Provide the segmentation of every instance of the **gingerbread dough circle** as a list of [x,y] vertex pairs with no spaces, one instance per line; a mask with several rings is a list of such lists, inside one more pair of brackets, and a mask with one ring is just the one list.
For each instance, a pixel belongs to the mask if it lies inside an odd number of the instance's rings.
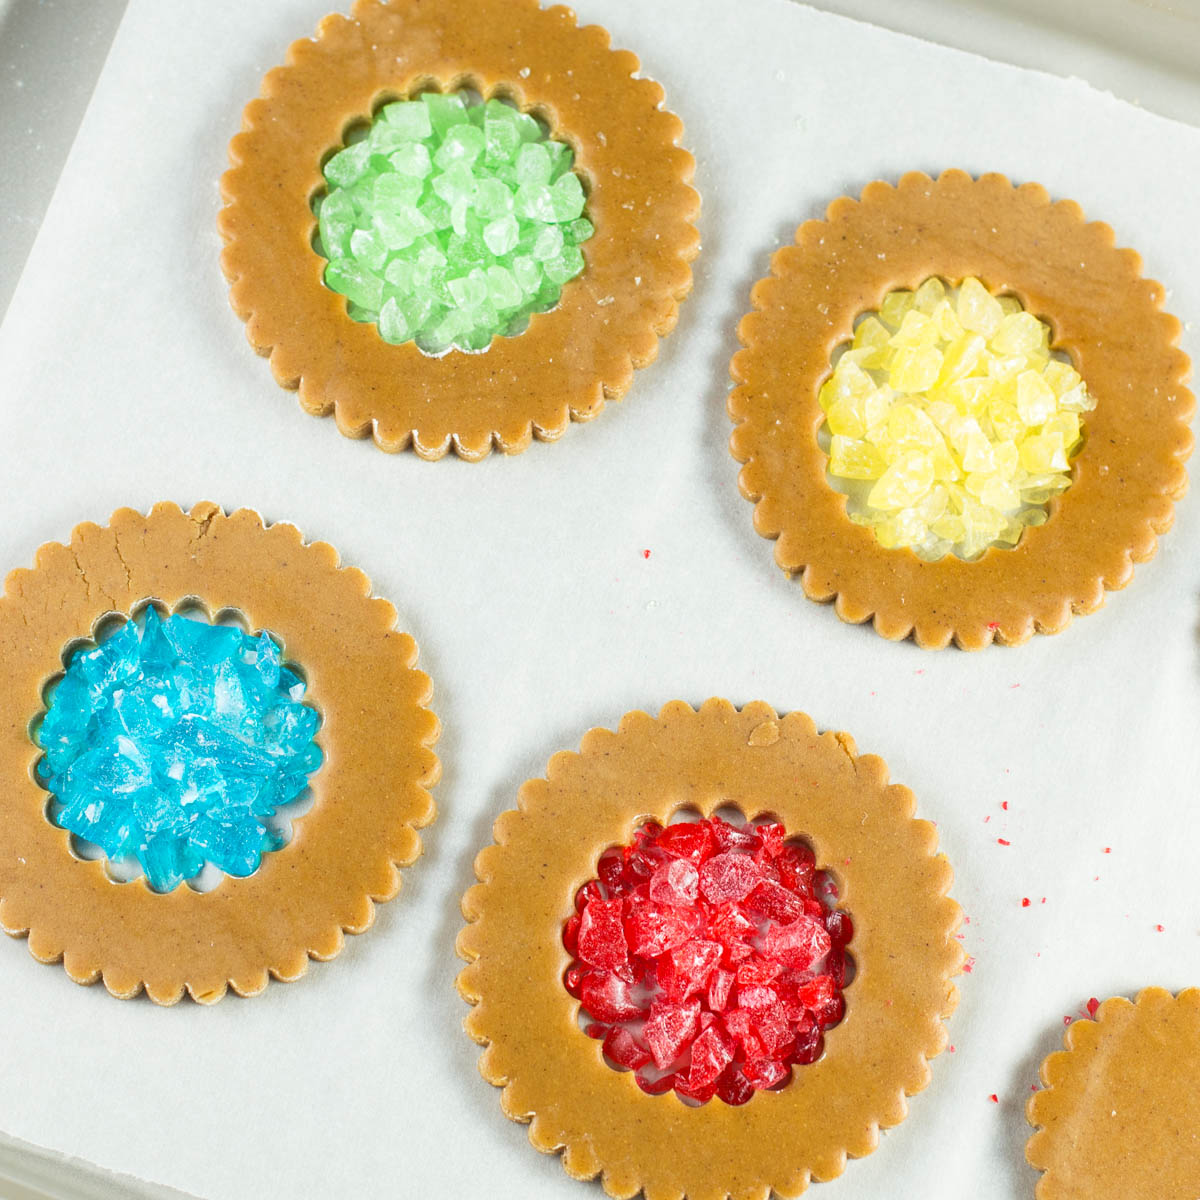
[[1093,1019],[1073,1022],[1064,1035],[1065,1050],[1049,1055],[1039,1070],[1045,1089],[1029,1097],[1027,1118],[1038,1130],[1027,1143],[1026,1156],[1031,1165],[1044,1173],[1035,1189],[1039,1200],[1193,1200],[1200,1195],[1200,989],[1189,989],[1175,996],[1161,988],[1148,988],[1139,993],[1134,1004],[1122,997],[1106,1000]]
[[[930,824],[913,818],[913,793],[889,782],[881,759],[859,755],[847,734],[817,733],[811,719],[797,712],[780,717],[764,702],[737,708],[715,698],[694,710],[682,701],[666,704],[657,717],[633,711],[615,731],[592,729],[577,752],[555,754],[545,776],[521,787],[517,810],[502,813],[494,825],[495,842],[476,857],[478,884],[465,893],[458,951],[470,963],[459,976],[458,990],[473,1007],[464,1024],[471,1037],[485,1047],[478,1064],[485,1079],[500,1088],[504,1114],[529,1125],[529,1139],[542,1152],[562,1151],[565,1170],[576,1179],[600,1177],[609,1196],[753,1200],[800,1195],[810,1180],[840,1175],[847,1156],[862,1157],[877,1147],[879,1131],[905,1119],[907,1099],[930,1081],[929,1060],[943,1049],[963,951],[953,936],[962,913],[946,893],[953,875]],[[751,818],[768,812],[811,843],[818,865],[833,874],[855,930],[851,951],[858,973],[845,990],[846,1016],[825,1035],[825,1054],[779,1091],[761,1091],[741,1108],[715,1101],[689,1108],[673,1094],[652,1097],[639,1090],[633,1074],[608,1067],[600,1045],[577,1026],[578,1005],[561,983],[571,957],[562,945],[562,927],[579,887],[595,876],[598,857],[609,846],[625,843],[643,817],[666,822],[681,806],[707,814],[730,804]]]
[[[1108,225],[1086,221],[1077,203],[1051,200],[1039,184],[1013,185],[1003,176],[946,171],[936,181],[921,173],[906,174],[896,187],[877,181],[866,186],[859,201],[844,196],[831,204],[824,220],[804,223],[794,244],[775,252],[771,275],[754,285],[751,311],[738,326],[742,348],[732,360],[731,453],[740,463],[739,490],[755,504],[754,528],[774,540],[777,565],[800,578],[808,598],[833,603],[840,619],[857,624],[872,618],[877,632],[892,640],[912,635],[921,646],[978,649],[995,639],[1013,645],[1067,627],[1073,614],[1092,612],[1103,603],[1104,590],[1124,587],[1173,521],[1173,503],[1186,492],[1194,399],[1185,386],[1191,364],[1177,347],[1181,323],[1161,310],[1163,287],[1141,276],[1138,254],[1116,247]],[[845,498],[826,482],[827,458],[816,440],[824,415],[817,398],[835,348],[852,336],[854,319],[897,288],[914,288],[934,274],[956,283],[975,275],[994,293],[1010,293],[1052,329],[1052,347],[1068,352],[1098,404],[1084,419],[1084,446],[1073,462],[1073,485],[1051,503],[1047,523],[1026,530],[1015,549],[989,548],[979,560],[922,561],[909,549],[883,549],[871,529],[848,520]]]
[[[68,543],[42,545],[32,568],[10,573],[0,609],[0,927],[13,936],[27,935],[30,953],[43,962],[62,961],[71,979],[87,985],[101,977],[111,994],[126,999],[145,989],[156,1003],[173,1004],[185,991],[205,1004],[219,1000],[230,986],[243,997],[263,991],[270,977],[290,982],[305,974],[309,957],[326,961],[341,951],[344,932],[359,933],[371,925],[376,905],[399,892],[401,871],[422,852],[417,830],[433,821],[435,810],[429,791],[441,772],[433,750],[439,722],[427,708],[431,681],[415,668],[416,643],[397,629],[393,605],[372,595],[369,580],[357,569],[339,567],[337,551],[325,543],[306,544],[292,525],[270,525],[248,509],[227,515],[207,502],[186,513],[172,504],[158,504],[148,516],[123,508],[106,527],[83,523]],[[44,812],[47,796],[32,774],[41,753],[28,733],[47,682],[62,672],[64,647],[86,636],[106,614],[127,613],[151,598],[169,608],[196,597],[213,613],[230,607],[281,639],[286,658],[301,664],[309,683],[305,698],[323,717],[317,737],[326,759],[309,781],[315,800],[285,848],[266,854],[253,876],[225,879],[204,894],[185,886],[157,895],[140,879],[119,885],[108,878],[102,861],[84,861],[70,854],[68,832],[50,823]]]
[[[350,18],[334,14],[321,21],[316,38],[296,41],[245,110],[242,130],[231,142],[219,223],[232,305],[281,386],[298,390],[300,404],[313,415],[333,415],[342,434],[372,438],[385,451],[413,447],[422,458],[439,459],[450,449],[469,461],[484,458],[494,445],[508,454],[523,451],[532,439],[557,440],[571,420],[589,420],[629,389],[634,369],[651,363],[692,285],[690,262],[699,250],[697,193],[690,186],[695,160],[677,144],[683,132],[679,118],[662,108],[663,88],[652,80],[633,77],[640,64],[632,52],[611,50],[606,30],[579,26],[567,7],[541,8],[536,0],[357,0]],[[585,271],[566,286],[555,310],[533,315],[526,331],[513,338],[496,337],[487,352],[426,356],[412,343],[389,345],[372,325],[350,319],[344,298],[323,285],[324,259],[311,245],[316,223],[310,201],[325,187],[321,165],[353,123],[370,118],[382,103],[436,87],[448,91],[464,86],[509,100],[545,121],[552,137],[572,145],[596,233],[584,245]]]

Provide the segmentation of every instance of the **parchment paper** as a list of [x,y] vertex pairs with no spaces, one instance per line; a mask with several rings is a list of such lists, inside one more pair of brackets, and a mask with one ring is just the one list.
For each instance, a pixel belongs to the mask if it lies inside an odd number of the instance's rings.
[[817,1191],[822,1197],[1030,1197],[1022,1110],[1039,1062],[1089,997],[1200,982],[1200,932],[1195,899],[1200,523],[1187,500],[1156,558],[1098,614],[1016,650],[927,653],[842,624],[777,571],[736,490],[724,405],[734,326],[775,245],[839,194],[912,168],[999,170],[1077,199],[1140,251],[1184,320],[1200,310],[1200,260],[1195,223],[1200,131],[1159,119],[1074,82],[1024,72],[773,0],[580,0],[580,14],[637,51],[685,121],[705,205],[695,292],[655,366],[639,374],[627,400],[553,445],[478,465],[387,456],[302,413],[247,346],[218,269],[217,181],[243,106],[292,39],[311,33],[329,0],[133,0],[0,338],[0,570],[30,563],[37,546],[126,503],[145,509],[160,498],[250,506],[336,544],[397,605],[435,681],[445,771],[426,854],[371,931],[299,983],[208,1009],[118,1002],[32,960],[20,942],[0,944],[0,1128],[15,1136],[215,1200],[312,1196],[548,1198],[593,1195],[531,1149],[475,1069],[476,1048],[462,1033],[453,944],[473,856],[522,781],[594,724],[613,725],[627,709],[719,694],[804,710],[884,757],[940,828],[969,920],[965,944],[975,961],[932,1083],[876,1153]]

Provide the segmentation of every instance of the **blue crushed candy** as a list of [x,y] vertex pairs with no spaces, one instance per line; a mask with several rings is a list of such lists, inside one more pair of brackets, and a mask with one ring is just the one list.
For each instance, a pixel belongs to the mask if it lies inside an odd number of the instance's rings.
[[177,614],[164,619],[150,606],[142,624],[130,620],[91,650],[75,653],[53,694],[36,739],[45,753],[37,768],[41,780],[62,806],[52,816],[57,825],[100,847],[109,859],[135,857],[154,891],[168,892],[210,863],[230,876],[246,876],[256,871],[264,852],[279,849],[285,839],[267,823],[278,807],[299,797],[324,757],[313,739],[320,721],[316,711],[303,703],[305,683],[280,662],[280,649],[268,634],[252,636],[235,627],[214,625]]

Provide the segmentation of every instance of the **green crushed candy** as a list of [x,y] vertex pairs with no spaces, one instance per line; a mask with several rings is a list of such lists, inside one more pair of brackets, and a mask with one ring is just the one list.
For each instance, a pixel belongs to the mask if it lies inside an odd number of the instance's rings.
[[496,335],[512,336],[524,330],[530,314],[554,308],[564,284],[584,270],[581,246],[595,231],[584,215],[585,195],[568,145],[549,139],[537,119],[495,99],[473,105],[458,94],[427,93],[416,99],[383,106],[364,137],[332,156],[323,170],[329,188],[317,207],[320,252],[329,260],[323,276],[328,287],[346,297],[351,318],[377,324],[382,339],[394,345],[413,340],[425,354],[439,355],[453,348],[482,352]]

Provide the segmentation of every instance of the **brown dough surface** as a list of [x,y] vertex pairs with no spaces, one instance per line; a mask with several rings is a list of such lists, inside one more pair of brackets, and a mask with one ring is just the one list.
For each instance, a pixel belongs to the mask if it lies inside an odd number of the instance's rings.
[[[509,454],[562,435],[570,420],[588,420],[627,391],[635,369],[656,358],[658,340],[674,327],[680,302],[691,290],[690,262],[699,251],[693,157],[677,145],[683,124],[662,106],[664,90],[652,80],[631,78],[640,65],[632,52],[610,50],[608,33],[598,26],[579,28],[567,7],[540,8],[536,0],[357,0],[350,18],[334,14],[322,20],[316,39],[297,40],[245,110],[242,131],[231,141],[219,227],[226,244],[222,259],[233,307],[281,386],[298,390],[301,405],[313,415],[334,415],[340,431],[396,452],[410,445],[424,458],[440,458],[451,448],[464,459],[481,460],[494,445]],[[516,338],[496,338],[486,353],[424,356],[412,342],[396,346],[384,342],[373,324],[351,321],[344,298],[323,285],[324,258],[310,246],[316,225],[310,202],[325,187],[320,167],[354,122],[368,119],[385,100],[407,97],[432,85],[448,91],[468,84],[486,96],[506,97],[546,122],[553,137],[570,143],[588,194],[587,214],[597,231],[583,247],[586,270],[567,285],[555,310],[532,316],[528,329]]]
[[1159,987],[1142,990],[1134,1004],[1121,996],[1102,1003],[1094,1020],[1075,1021],[1064,1034],[1065,1051],[1052,1054],[1042,1063],[1041,1076],[1045,1089],[1030,1097],[1027,1108],[1029,1122],[1040,1129],[1028,1141],[1026,1156],[1031,1165],[1044,1172],[1035,1191],[1039,1200],[1196,1200],[1200,1195],[1200,989],[1185,990],[1176,997]]
[[[1116,247],[1109,226],[1085,220],[1077,203],[1051,200],[1036,183],[1014,187],[1000,174],[974,178],[949,170],[935,180],[914,171],[896,185],[869,183],[858,202],[846,196],[831,203],[824,221],[807,221],[771,261],[772,273],[752,289],[753,310],[738,326],[743,348],[733,358],[729,412],[736,425],[730,441],[743,496],[755,503],[754,528],[775,543],[775,560],[788,574],[798,574],[807,597],[833,605],[846,622],[873,620],[876,631],[891,640],[912,636],[924,647],[982,648],[995,638],[1010,645],[1065,628],[1074,613],[1092,612],[1103,603],[1104,590],[1125,587],[1136,563],[1151,558],[1186,488],[1194,398],[1185,386],[1191,364],[1177,346],[1181,323],[1161,310],[1163,287],[1141,276],[1138,254]],[[977,276],[994,293],[1009,293],[1052,328],[1052,347],[1068,351],[1098,405],[1084,417],[1084,447],[1073,461],[1074,483],[1051,507],[1047,523],[1027,530],[1014,549],[992,548],[972,563],[950,555],[934,563],[921,560],[909,549],[883,549],[870,529],[846,517],[846,497],[829,486],[817,432],[825,418],[817,398],[835,348],[852,336],[854,320],[897,288],[914,288],[934,274],[955,282]]]
[[[325,543],[306,544],[294,525],[263,526],[260,516],[244,508],[228,515],[207,502],[187,512],[161,503],[147,516],[122,508],[107,526],[79,525],[67,545],[42,545],[33,568],[12,571],[0,602],[0,926],[14,936],[27,935],[30,953],[43,962],[62,961],[71,978],[86,985],[101,977],[110,993],[126,999],[145,989],[157,1003],[172,1004],[186,991],[199,1002],[216,1002],[231,985],[241,996],[259,993],[271,977],[289,981],[304,975],[309,958],[330,959],[342,949],[344,932],[359,933],[372,924],[375,902],[391,899],[400,888],[400,871],[422,852],[417,830],[433,821],[435,810],[429,791],[441,772],[431,748],[440,728],[427,704],[432,684],[415,668],[416,645],[395,627],[396,609],[371,593],[370,582],[359,569],[339,567],[337,551]],[[324,718],[317,738],[326,760],[310,781],[315,800],[285,848],[264,855],[260,868],[248,878],[227,878],[206,894],[184,886],[156,895],[140,879],[120,885],[109,878],[101,861],[83,861],[70,854],[68,833],[50,823],[44,812],[47,796],[32,777],[40,753],[29,735],[30,723],[43,708],[43,688],[63,670],[62,653],[69,643],[88,637],[105,614],[127,613],[151,598],[170,608],[195,597],[211,612],[237,608],[255,630],[268,630],[282,640],[285,659],[299,664],[308,682],[306,699]]]
[[[459,976],[458,990],[473,1007],[464,1025],[482,1046],[480,1073],[499,1088],[505,1115],[528,1124],[530,1141],[541,1152],[563,1151],[564,1168],[575,1178],[600,1177],[610,1196],[627,1198],[642,1190],[648,1200],[764,1200],[771,1192],[792,1198],[805,1190],[811,1176],[827,1180],[841,1173],[847,1156],[862,1157],[877,1147],[879,1128],[896,1125],[907,1115],[907,1097],[927,1086],[930,1059],[943,1049],[963,951],[953,936],[962,914],[946,893],[953,875],[929,823],[913,819],[913,793],[888,782],[887,766],[876,756],[859,756],[847,734],[817,734],[811,719],[797,712],[781,717],[761,701],[740,709],[714,698],[695,711],[681,701],[666,705],[657,717],[636,711],[624,717],[617,732],[593,728],[577,753],[556,753],[543,779],[527,782],[520,790],[517,810],[502,813],[494,825],[495,842],[476,857],[478,884],[465,894],[458,952],[470,963]],[[732,803],[750,819],[769,812],[812,845],[818,865],[833,874],[855,930],[850,950],[858,972],[846,989],[847,1015],[825,1038],[825,1054],[814,1065],[795,1068],[791,1085],[758,1094],[740,1108],[715,1100],[699,1107],[685,1106],[673,1093],[653,1098],[640,1091],[632,1073],[613,1070],[575,1022],[579,1008],[560,980],[571,959],[560,938],[577,889],[595,875],[598,856],[609,846],[626,843],[641,818],[667,819],[682,806],[707,814]]]

